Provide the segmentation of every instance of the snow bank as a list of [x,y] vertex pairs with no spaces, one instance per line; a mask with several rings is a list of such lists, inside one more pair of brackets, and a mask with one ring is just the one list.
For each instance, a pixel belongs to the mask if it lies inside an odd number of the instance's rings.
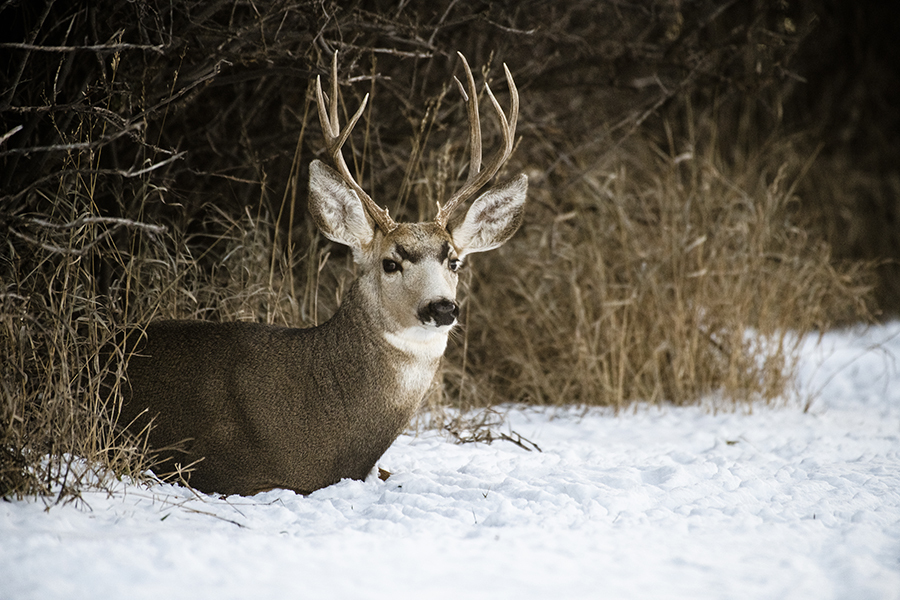
[[[122,484],[113,495],[90,493],[84,498],[91,509],[63,506],[45,511],[41,501],[0,502],[0,598],[355,598],[900,598],[900,323],[881,327],[826,335],[820,345],[806,341],[800,373],[801,399],[780,408],[756,408],[750,413],[710,414],[699,408],[643,408],[616,417],[604,411],[512,409],[507,417],[508,427],[538,444],[544,452],[529,452],[510,443],[458,446],[434,434],[401,437],[379,463],[394,474],[387,480],[347,481],[304,497],[278,490],[250,498],[197,496],[182,488],[160,485],[149,490]],[[805,412],[806,395],[815,397]]]

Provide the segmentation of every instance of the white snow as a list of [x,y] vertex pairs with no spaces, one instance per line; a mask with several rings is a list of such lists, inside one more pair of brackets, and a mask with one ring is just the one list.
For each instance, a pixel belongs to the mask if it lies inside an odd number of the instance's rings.
[[505,426],[539,445],[543,452],[527,451],[511,443],[456,445],[435,433],[401,437],[378,464],[394,473],[388,480],[346,481],[304,497],[277,490],[250,498],[197,496],[182,487],[119,485],[111,496],[98,491],[84,495],[89,508],[66,505],[47,509],[41,500],[0,502],[0,599],[9,600],[60,598],[489,598],[493,599],[648,598],[835,599],[900,598],[900,322],[863,330],[831,333],[805,342],[799,378],[800,395],[778,407],[714,414],[700,408],[641,408],[617,416],[605,411],[510,409]]

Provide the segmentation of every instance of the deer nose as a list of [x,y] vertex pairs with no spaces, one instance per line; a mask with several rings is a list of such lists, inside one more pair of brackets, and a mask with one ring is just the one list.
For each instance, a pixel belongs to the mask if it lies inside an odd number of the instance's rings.
[[445,298],[425,304],[418,312],[418,318],[424,325],[433,319],[435,326],[444,326],[453,324],[457,318],[459,313],[459,307],[454,301]]

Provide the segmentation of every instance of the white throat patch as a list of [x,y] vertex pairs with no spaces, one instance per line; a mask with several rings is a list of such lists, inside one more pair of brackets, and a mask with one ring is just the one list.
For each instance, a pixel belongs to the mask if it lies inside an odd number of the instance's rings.
[[383,334],[387,342],[410,358],[406,364],[398,365],[397,375],[401,393],[408,396],[416,402],[421,401],[422,396],[431,385],[434,379],[438,364],[446,348],[450,326],[438,328],[431,327],[413,326],[397,333],[387,332]]
[[384,337],[387,342],[402,352],[413,357],[430,361],[441,357],[445,351],[451,326],[437,327],[413,326],[396,333],[392,332],[385,332]]

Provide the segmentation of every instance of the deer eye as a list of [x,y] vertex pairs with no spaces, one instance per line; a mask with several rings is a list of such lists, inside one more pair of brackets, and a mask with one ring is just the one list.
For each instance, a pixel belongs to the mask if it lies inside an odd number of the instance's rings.
[[448,268],[453,272],[458,272],[462,268],[463,264],[461,260],[453,258],[448,260]]
[[389,259],[384,259],[382,263],[383,269],[385,273],[392,273],[402,271],[401,265],[397,262],[393,260]]

